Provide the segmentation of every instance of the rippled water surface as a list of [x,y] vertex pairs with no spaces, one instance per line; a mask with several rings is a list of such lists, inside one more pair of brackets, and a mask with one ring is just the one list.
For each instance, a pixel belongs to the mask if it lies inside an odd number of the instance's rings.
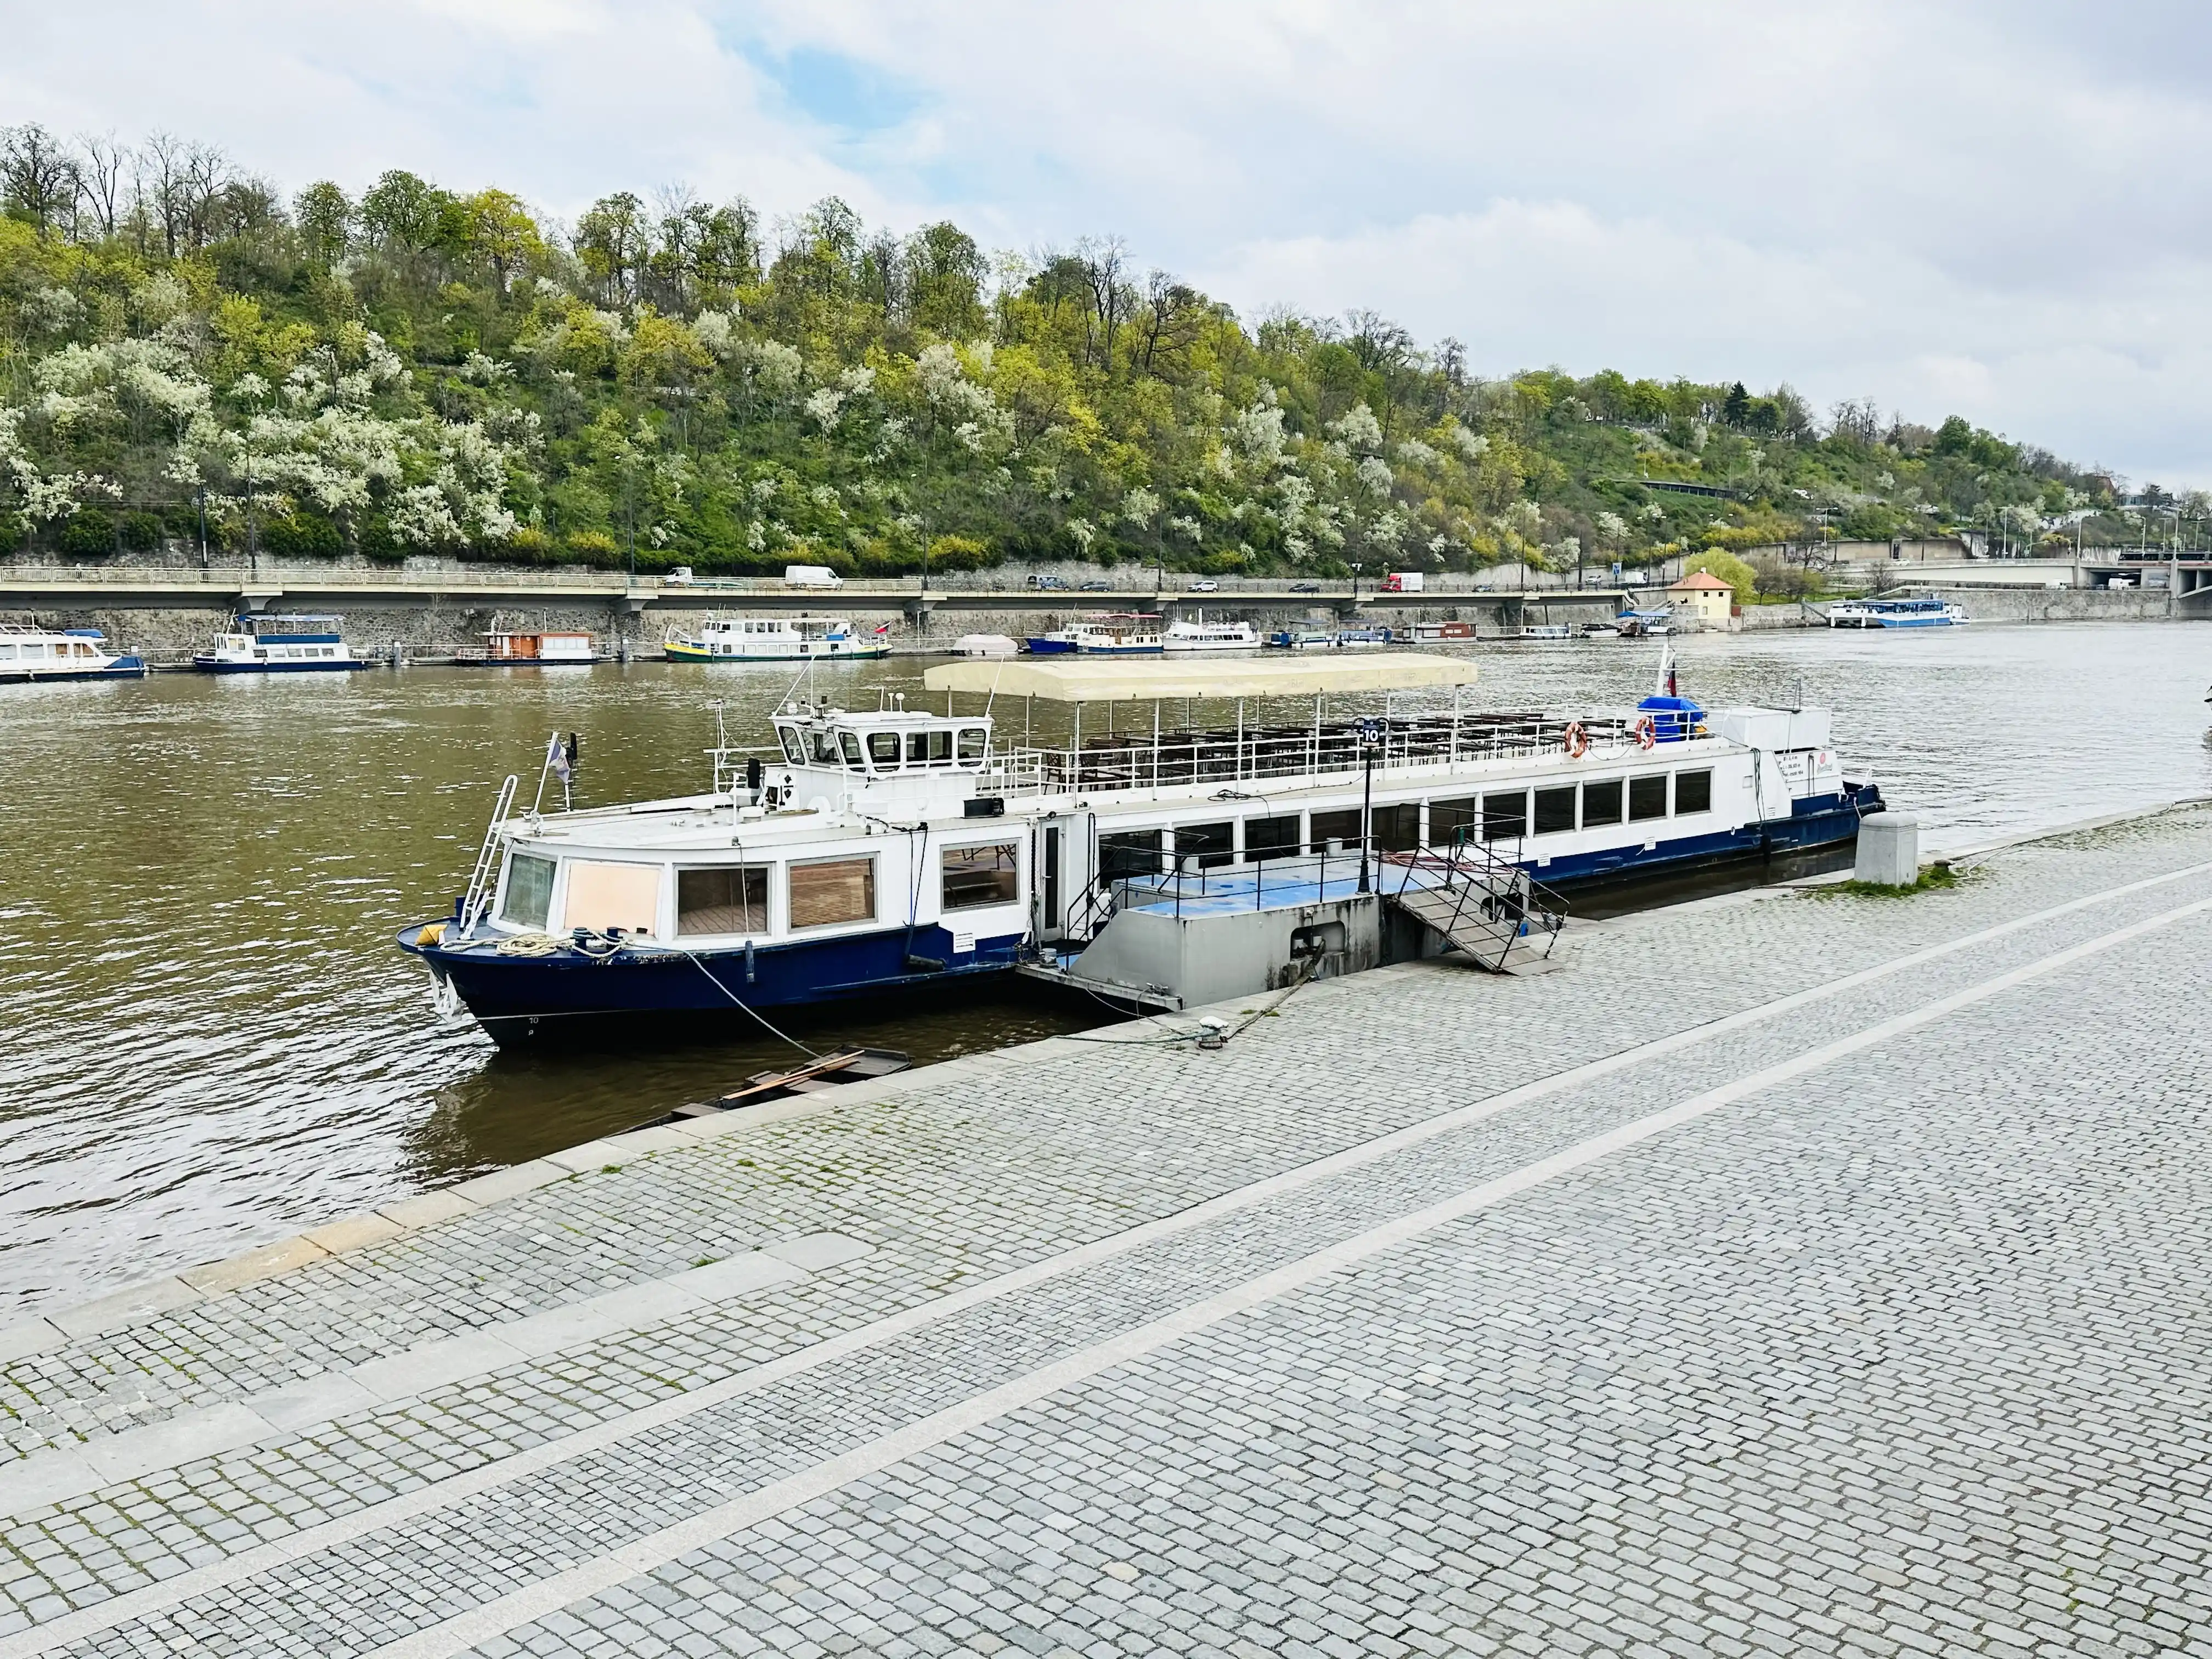
[[[742,742],[790,682],[782,671],[637,665],[547,672],[427,669],[267,679],[163,676],[142,684],[0,689],[0,1309],[64,1304],[445,1182],[635,1125],[783,1058],[771,1042],[740,1033],[727,1045],[621,1055],[501,1055],[472,1030],[441,1028],[430,1015],[421,972],[391,944],[398,926],[443,914],[465,879],[500,777],[535,769],[549,729],[582,732],[586,802],[687,793],[702,787],[716,697]],[[1677,643],[1687,691],[1711,703],[1804,697],[1833,706],[1846,766],[1922,817],[1931,844],[1955,846],[2212,789],[2203,694],[2212,674],[2212,627],[2081,626],[1692,639]],[[933,1059],[1091,1024],[1103,1012],[1013,990],[958,1004],[829,1015],[815,1030]],[[1649,690],[1655,647],[1599,642],[1480,647],[1485,705],[1561,707],[1624,701]],[[823,672],[817,690],[917,689],[921,663],[900,660]],[[1021,729],[1024,710],[1000,704],[1001,731]]]

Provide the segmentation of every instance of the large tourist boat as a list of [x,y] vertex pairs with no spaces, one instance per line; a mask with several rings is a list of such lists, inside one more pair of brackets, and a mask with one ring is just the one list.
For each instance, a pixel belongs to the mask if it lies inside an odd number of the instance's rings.
[[220,636],[211,650],[194,653],[193,665],[202,672],[226,674],[351,671],[369,666],[343,640],[339,617],[325,615],[275,615],[250,613],[236,616],[234,627]]
[[1026,651],[1031,655],[1139,656],[1156,656],[1162,653],[1162,617],[1155,613],[1099,613],[1026,641]]
[[1943,627],[1966,624],[1969,618],[1963,606],[1931,596],[1904,599],[1872,599],[1839,601],[1830,607],[1827,622],[1832,628],[1886,629]]
[[[1164,872],[1277,872],[1292,860],[1318,860],[1321,891],[1368,865],[1474,848],[1555,888],[1850,842],[1880,792],[1844,779],[1822,709],[1700,707],[1666,688],[1634,707],[1578,714],[1467,707],[1475,665],[1462,658],[1388,654],[1191,662],[969,661],[932,666],[924,683],[945,696],[941,711],[880,693],[874,708],[842,708],[825,698],[786,702],[772,716],[774,747],[763,752],[717,744],[705,789],[674,799],[558,812],[516,811],[516,779],[501,793],[469,885],[444,920],[405,928],[398,943],[427,963],[440,990],[503,1043],[608,1028],[649,1013],[744,1022],[756,1012],[957,982],[1079,950],[1112,911],[1118,884]],[[1067,706],[1064,741],[1000,745],[992,709],[1038,698]],[[1170,728],[1168,714],[1188,706],[1200,718]]]
[[112,654],[104,650],[105,635],[94,629],[46,629],[15,624],[0,624],[0,684],[144,678],[149,667],[143,656],[134,653]]
[[1261,647],[1261,635],[1247,622],[1207,622],[1202,616],[1194,620],[1177,620],[1168,627],[1162,637],[1162,649],[1168,654],[1247,653]]
[[696,636],[671,638],[664,643],[666,657],[672,661],[723,663],[809,661],[828,659],[875,659],[889,655],[890,624],[886,623],[868,629],[845,620],[776,617],[713,617],[700,625]]

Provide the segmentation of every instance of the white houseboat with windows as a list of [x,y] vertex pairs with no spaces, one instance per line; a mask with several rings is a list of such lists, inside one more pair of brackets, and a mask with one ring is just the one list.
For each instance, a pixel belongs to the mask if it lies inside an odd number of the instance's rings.
[[193,665],[199,671],[224,674],[350,671],[370,665],[343,641],[339,617],[323,615],[272,615],[249,613],[237,616],[234,628],[220,636],[212,650],[194,653]]
[[1155,613],[1104,613],[1085,617],[1066,627],[1026,640],[1026,650],[1031,655],[1154,656],[1162,653],[1161,617]]
[[[1248,881],[1253,891],[1303,880],[1324,896],[1367,890],[1370,861],[1399,882],[1474,855],[1557,887],[1850,841],[1880,792],[1843,779],[1823,710],[1745,708],[1706,711],[1672,694],[1583,716],[1467,707],[1474,665],[1460,659],[1388,655],[1209,662],[960,661],[927,671],[942,713],[884,698],[872,710],[790,702],[772,717],[776,747],[766,755],[718,747],[708,790],[673,799],[544,814],[513,811],[516,781],[503,792],[468,889],[442,921],[408,927],[398,940],[501,1042],[627,1027],[641,1014],[745,1022],[750,1011],[836,1001],[1079,957],[1141,884]],[[1073,707],[1064,742],[1000,746],[991,709],[1038,698]],[[1187,705],[1200,719],[1171,729],[1166,714]]]
[[847,620],[776,617],[711,618],[701,624],[695,637],[669,639],[664,647],[671,661],[714,662],[774,662],[880,659],[889,654],[890,626],[888,622],[868,629]]
[[145,678],[149,667],[143,656],[135,653],[111,654],[104,650],[105,635],[94,629],[44,629],[14,624],[0,624],[0,684]]
[[1963,606],[1932,596],[1902,599],[1872,599],[1840,601],[1829,607],[1828,622],[1831,628],[1895,629],[1959,626],[1970,620]]

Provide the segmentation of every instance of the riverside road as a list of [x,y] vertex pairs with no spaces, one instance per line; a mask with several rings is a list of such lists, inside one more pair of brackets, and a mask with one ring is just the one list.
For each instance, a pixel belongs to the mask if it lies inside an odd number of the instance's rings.
[[2212,962],[2212,811],[2199,805],[1999,851],[1954,888],[1904,898],[1769,890],[1574,929],[1563,972],[1501,981],[1432,961],[1242,1004],[1259,1014],[1218,1053],[1170,1040],[1188,1021],[1147,1022],[965,1059],[767,1111],[602,1142],[0,1335],[0,1654],[485,1656],[782,1654],[2212,1653],[2212,1091],[2204,1079],[2200,987]]

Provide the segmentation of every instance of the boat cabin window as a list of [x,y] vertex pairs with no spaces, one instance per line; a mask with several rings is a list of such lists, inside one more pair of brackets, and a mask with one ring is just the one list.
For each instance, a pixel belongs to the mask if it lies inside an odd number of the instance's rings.
[[988,744],[988,727],[963,727],[959,729],[957,738],[957,754],[961,763],[980,763],[985,758]]
[[1311,834],[1314,850],[1319,852],[1357,848],[1360,835],[1360,812],[1357,808],[1327,811],[1316,811],[1311,815]]
[[1708,811],[1711,805],[1711,774],[1710,770],[1683,771],[1675,775],[1675,790],[1674,810],[1677,815]]
[[1013,903],[1018,902],[1018,868],[1017,844],[1009,842],[975,847],[945,848],[941,854],[941,902],[945,911]]
[[1583,785],[1582,822],[1584,829],[1620,823],[1623,817],[1623,781],[1617,779],[1586,784]]
[[829,731],[817,729],[810,733],[811,759],[817,764],[833,767],[840,764],[835,733]]
[[1577,826],[1577,789],[1571,786],[1534,791],[1533,830],[1538,836],[1573,831]]
[[679,935],[757,933],[768,932],[768,869],[762,866],[722,866],[678,870],[678,932]]
[[500,913],[501,921],[540,931],[547,926],[556,867],[552,860],[511,852],[507,860],[506,888]]
[[875,859],[872,858],[811,861],[790,865],[787,876],[790,927],[795,929],[875,920]]
[[1376,848],[1382,852],[1417,851],[1420,845],[1421,807],[1417,802],[1374,806],[1371,811],[1371,831]]
[[952,733],[948,728],[914,732],[908,734],[907,761],[909,765],[949,763],[952,757]]
[[570,861],[562,925],[567,928],[585,927],[604,933],[617,927],[629,933],[653,933],[656,929],[661,866],[576,860]]
[[838,734],[840,747],[845,763],[853,769],[861,769],[864,764],[861,747],[858,736],[848,731],[841,731]]
[[1634,778],[1629,781],[1629,821],[1638,822],[1663,818],[1667,816],[1668,792],[1668,779],[1665,775]]
[[1437,847],[1450,847],[1475,838],[1480,820],[1479,803],[1474,798],[1431,801],[1429,807],[1429,844]]
[[1486,841],[1523,838],[1528,833],[1528,794],[1526,791],[1516,791],[1507,793],[1487,793],[1483,798],[1482,837]]
[[1255,861],[1292,856],[1299,852],[1301,820],[1297,813],[1280,817],[1246,819],[1244,825],[1244,846],[1247,860]]
[[776,728],[787,760],[793,765],[805,765],[806,757],[805,747],[799,733],[795,727],[779,725]]
[[1233,862],[1233,823],[1224,822],[1176,826],[1173,831],[1173,849],[1178,870],[1186,871],[1221,867]]
[[901,746],[899,736],[896,732],[870,732],[867,740],[868,753],[878,771],[896,770],[900,765]]
[[1100,876],[1108,880],[1158,875],[1163,871],[1163,831],[1156,830],[1102,834],[1097,843]]

